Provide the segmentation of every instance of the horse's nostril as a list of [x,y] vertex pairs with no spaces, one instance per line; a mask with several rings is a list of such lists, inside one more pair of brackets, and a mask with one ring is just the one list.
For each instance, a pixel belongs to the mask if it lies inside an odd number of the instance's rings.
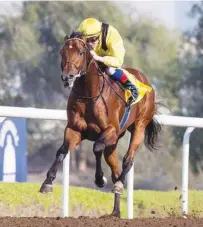
[[61,80],[64,82],[68,81],[68,77],[63,75],[62,73],[61,78]]
[[69,75],[70,78],[73,78],[75,76],[73,75]]
[[64,81],[65,81],[64,76],[63,78],[63,74],[61,74],[61,80]]

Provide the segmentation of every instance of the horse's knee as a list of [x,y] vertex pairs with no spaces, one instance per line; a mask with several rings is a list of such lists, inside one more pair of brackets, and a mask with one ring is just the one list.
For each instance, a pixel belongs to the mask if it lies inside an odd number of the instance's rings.
[[79,143],[80,145],[81,139],[81,133],[73,130],[74,129],[68,128],[66,128],[65,131],[65,135],[63,145],[63,149],[67,154],[67,152],[73,150]]
[[109,131],[108,136],[106,136],[106,138],[104,140],[105,145],[108,146],[115,145],[117,143],[118,137],[117,133],[115,128],[111,128],[113,129]]
[[117,136],[116,129],[112,134],[112,142],[113,144],[111,145],[115,145],[116,144],[118,139],[118,134]]
[[106,148],[104,147],[110,147],[108,146],[115,145],[117,143],[118,137],[116,130],[114,127],[111,126],[107,128],[100,137],[95,143],[93,149],[96,152],[102,151]]

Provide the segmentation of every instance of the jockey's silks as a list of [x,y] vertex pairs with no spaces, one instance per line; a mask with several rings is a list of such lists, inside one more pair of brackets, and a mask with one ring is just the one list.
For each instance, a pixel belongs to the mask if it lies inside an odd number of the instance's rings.
[[126,83],[127,79],[128,80],[127,76],[122,69],[118,68],[119,69],[116,69],[114,74],[110,76],[113,78],[113,79],[118,81],[123,84]]
[[106,36],[106,44],[107,50],[104,50],[102,47],[102,34],[100,35],[99,40],[100,40],[98,44],[95,49],[95,52],[100,56],[104,57],[105,62],[104,63],[105,65],[110,66],[117,68],[117,67],[121,67],[124,61],[125,51],[124,44],[123,46],[123,41],[117,29],[110,25],[109,24],[108,30]]

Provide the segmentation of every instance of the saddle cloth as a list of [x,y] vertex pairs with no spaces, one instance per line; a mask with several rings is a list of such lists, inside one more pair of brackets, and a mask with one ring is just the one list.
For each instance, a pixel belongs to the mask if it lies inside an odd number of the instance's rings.
[[[145,84],[144,84],[137,79],[136,80],[135,76],[126,70],[124,69],[122,69],[126,74],[129,80],[138,90],[138,94],[139,94],[137,98],[134,102],[131,103],[131,105],[135,104],[142,100],[143,97],[145,96],[146,92],[150,92],[152,89],[153,88],[149,86]],[[131,93],[129,89],[125,89],[125,101],[128,102],[128,100],[131,96]]]

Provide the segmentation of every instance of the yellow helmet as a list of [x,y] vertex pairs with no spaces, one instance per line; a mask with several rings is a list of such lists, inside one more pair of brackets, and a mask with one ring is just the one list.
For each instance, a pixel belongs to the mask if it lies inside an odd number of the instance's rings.
[[78,30],[77,31],[82,33],[86,36],[90,37],[94,36],[99,35],[100,31],[101,33],[102,23],[97,20],[93,18],[88,18],[84,20],[83,21],[79,26]]

